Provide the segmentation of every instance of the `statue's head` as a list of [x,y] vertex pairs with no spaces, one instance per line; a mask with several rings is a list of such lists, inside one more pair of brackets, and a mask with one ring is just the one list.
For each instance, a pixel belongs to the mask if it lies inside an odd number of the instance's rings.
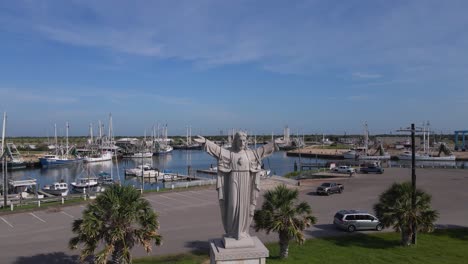
[[237,151],[247,149],[247,135],[245,132],[239,131],[234,136],[233,145],[233,149]]

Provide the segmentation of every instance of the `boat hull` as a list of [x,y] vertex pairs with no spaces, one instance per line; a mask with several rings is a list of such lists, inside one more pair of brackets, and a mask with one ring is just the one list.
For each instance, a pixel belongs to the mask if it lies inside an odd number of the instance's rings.
[[53,166],[70,165],[80,163],[84,160],[82,158],[74,159],[53,159],[43,158],[39,158],[39,159],[41,166]]

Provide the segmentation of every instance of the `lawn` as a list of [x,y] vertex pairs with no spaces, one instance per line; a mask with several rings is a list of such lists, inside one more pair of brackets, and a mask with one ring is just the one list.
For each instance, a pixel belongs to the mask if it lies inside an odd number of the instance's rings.
[[[291,244],[288,259],[284,260],[279,259],[279,248],[277,243],[267,245],[270,251],[270,258],[267,259],[267,263],[305,263],[309,264],[314,263],[326,264],[347,263],[357,263],[361,264],[370,263],[374,264],[383,263],[390,263],[394,264],[401,263],[422,263],[426,264],[437,263],[468,263],[468,229],[449,229],[445,230],[439,230],[430,234],[419,234],[417,246],[403,247],[399,245],[400,235],[396,233],[358,234],[345,236],[315,239],[310,239],[303,245]],[[146,258],[135,260],[134,263],[146,264],[173,263],[209,263],[207,255],[193,254],[178,255],[154,258]]]

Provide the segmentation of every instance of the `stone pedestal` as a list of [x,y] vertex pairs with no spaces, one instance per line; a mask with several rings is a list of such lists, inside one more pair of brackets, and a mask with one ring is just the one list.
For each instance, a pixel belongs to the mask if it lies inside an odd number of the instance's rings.
[[251,237],[253,242],[253,246],[249,247],[245,247],[225,248],[223,239],[217,239],[210,241],[210,254],[211,264],[266,264],[266,259],[269,255],[269,251],[257,237]]

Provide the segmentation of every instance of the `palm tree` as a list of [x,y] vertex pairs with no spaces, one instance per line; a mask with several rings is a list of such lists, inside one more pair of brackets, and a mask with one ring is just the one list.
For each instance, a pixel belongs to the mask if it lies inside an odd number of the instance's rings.
[[279,233],[280,253],[280,258],[288,258],[289,242],[293,239],[302,244],[305,240],[303,230],[315,223],[316,219],[312,214],[311,207],[305,202],[296,203],[298,198],[299,193],[297,189],[289,189],[284,185],[279,185],[273,190],[267,191],[264,195],[264,201],[261,210],[256,210],[254,215],[255,227],[255,231],[266,230],[267,234],[273,231]]
[[95,263],[107,263],[108,258],[112,256],[113,263],[131,263],[132,260],[130,251],[135,244],[141,244],[148,254],[152,249],[151,244],[154,239],[156,245],[161,245],[162,237],[158,234],[159,224],[157,219],[157,215],[153,210],[149,202],[142,197],[140,192],[131,186],[112,185],[108,188],[91,203],[87,207],[84,211],[82,219],[78,219],[73,222],[72,231],[77,235],[69,240],[69,247],[72,249],[77,249],[79,244],[83,244],[81,251],[80,258],[82,261],[87,257],[93,254],[98,246],[104,245],[104,248],[94,256]]
[[393,226],[396,232],[401,232],[401,243],[406,246],[410,245],[414,234],[412,223],[416,223],[418,233],[419,232],[430,232],[434,230],[434,223],[438,217],[438,212],[431,209],[430,205],[431,201],[431,196],[421,190],[416,189],[416,206],[413,211],[411,203],[412,191],[412,186],[410,182],[405,182],[403,183],[395,183],[387,190],[380,195],[378,203],[374,205],[374,211],[384,227],[388,227]]

